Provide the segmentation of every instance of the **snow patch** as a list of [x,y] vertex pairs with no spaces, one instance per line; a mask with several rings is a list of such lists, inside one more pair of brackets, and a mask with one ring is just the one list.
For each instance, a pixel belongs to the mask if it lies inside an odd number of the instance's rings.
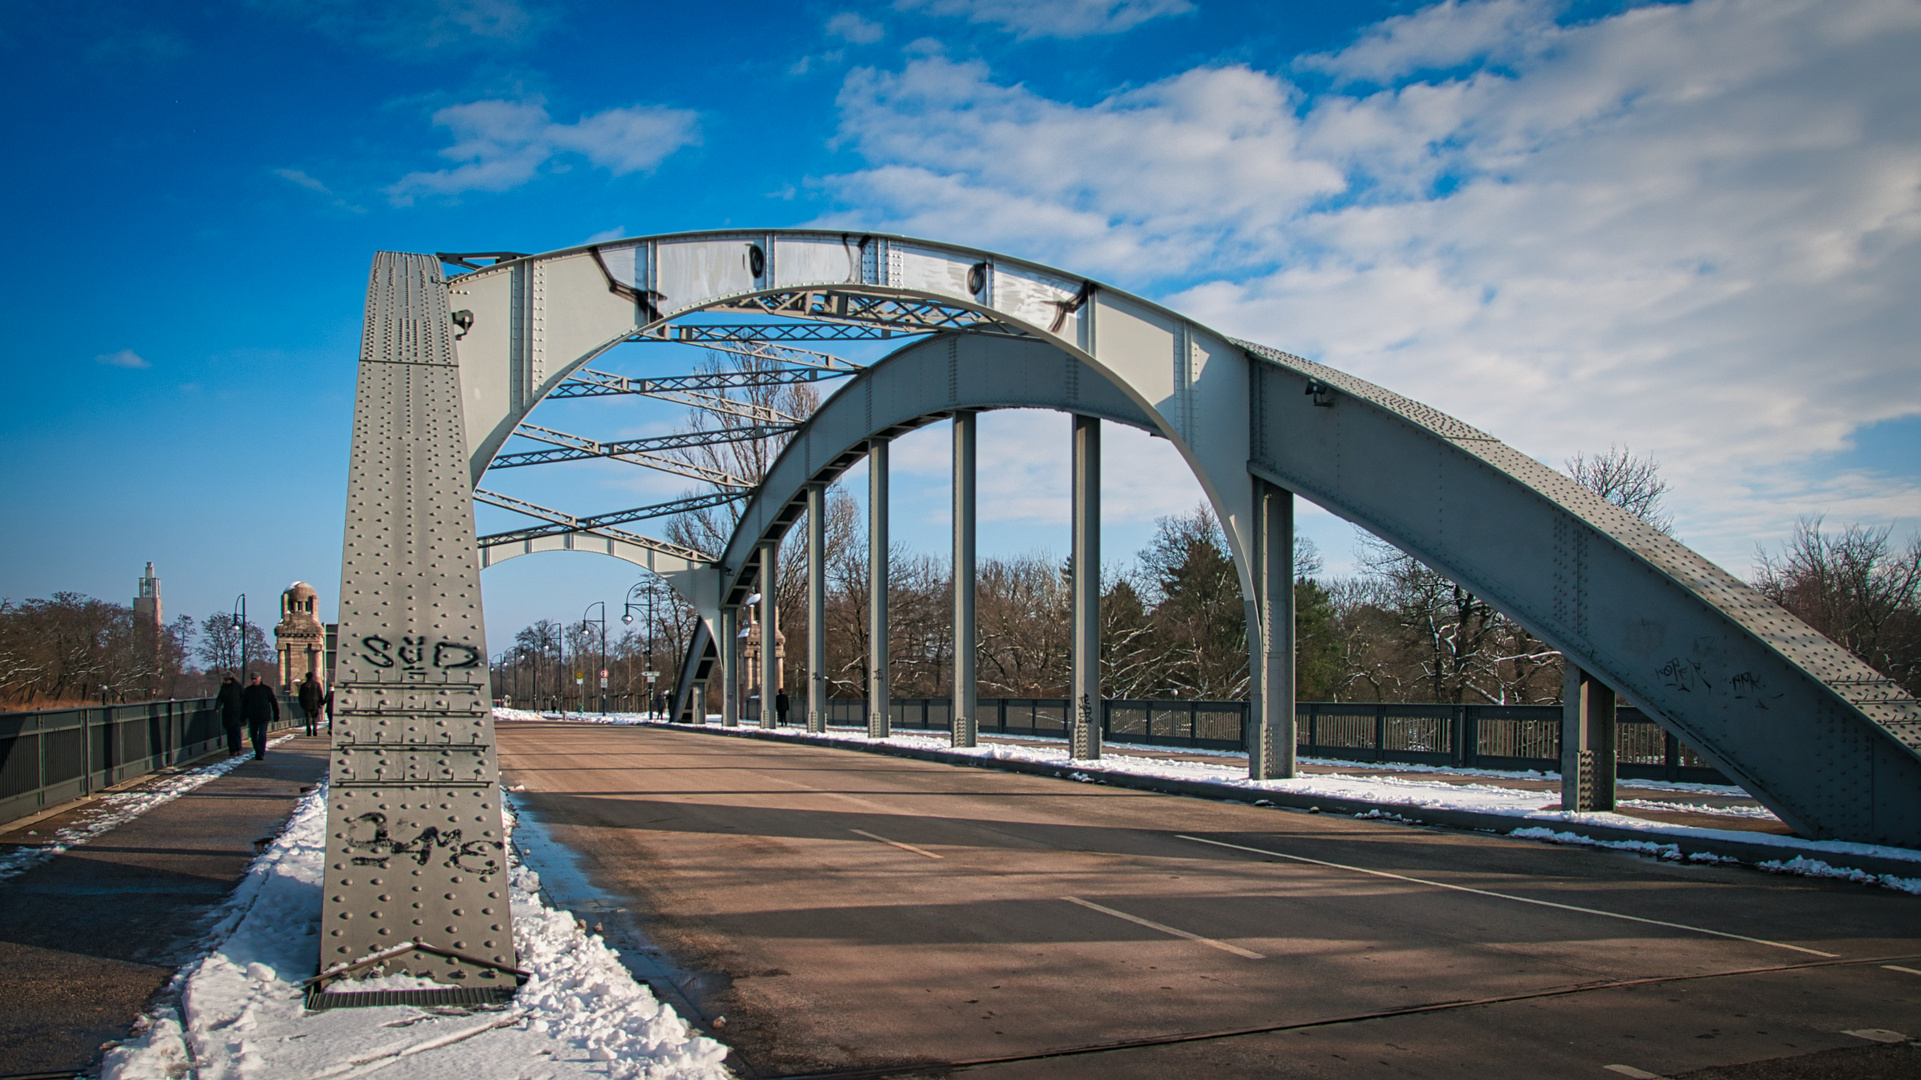
[[[328,787],[324,784],[300,801],[281,836],[250,866],[246,877],[224,905],[208,938],[206,954],[179,971],[155,1012],[128,1042],[110,1051],[102,1064],[101,1080],[161,1080],[191,1074],[202,1080],[315,1080],[357,1077],[405,1059],[410,1075],[457,1078],[538,1077],[548,1080],[594,1077],[616,1080],[722,1080],[731,1076],[722,1063],[727,1047],[696,1032],[627,972],[615,952],[567,913],[546,906],[535,874],[520,865],[508,843],[510,896],[520,966],[531,974],[510,1006],[472,1009],[400,1006],[304,1012],[300,982],[317,968]],[[410,976],[391,976],[352,984],[355,990],[418,985]]]

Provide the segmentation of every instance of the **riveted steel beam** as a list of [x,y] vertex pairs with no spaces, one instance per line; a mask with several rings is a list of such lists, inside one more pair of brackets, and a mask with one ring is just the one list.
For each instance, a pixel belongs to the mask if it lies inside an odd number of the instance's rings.
[[657,340],[718,347],[727,344],[758,344],[810,341],[854,340],[858,341],[897,340],[928,332],[920,329],[884,326],[804,322],[772,322],[743,324],[665,323],[625,339],[631,341]]
[[433,257],[384,252],[376,256],[368,284],[364,339],[356,391],[343,563],[321,928],[322,971],[385,954],[369,974],[408,973],[458,985],[511,987],[515,959],[479,580],[464,429],[462,383],[453,345],[454,326],[439,265]]
[[[560,444],[549,450],[527,451],[498,455],[489,469],[522,467],[561,461],[631,455],[647,455],[661,450],[681,449],[727,442],[750,441],[774,437],[792,431],[794,425],[750,425],[742,427],[728,427],[638,439],[594,444],[594,448],[579,444]],[[523,423],[522,430],[531,427]]]
[[791,367],[642,378],[624,376],[582,368],[549,394],[548,399],[619,395],[653,396],[676,391],[707,391],[754,388],[815,382],[846,377],[859,369],[851,367],[845,370],[807,367]]
[[[642,452],[625,448],[613,448],[597,441],[535,425],[523,423],[517,433],[530,440],[547,443],[576,453],[582,458],[605,458],[622,461],[730,488],[744,488],[753,486],[750,482],[726,472],[676,458]],[[708,445],[705,441],[694,445]]]
[[637,508],[586,517],[574,517],[534,507],[523,501],[476,489],[474,496],[502,507],[548,520],[550,525],[486,535],[478,538],[482,545],[499,545],[564,533],[584,533],[634,521],[674,515],[726,504],[747,497],[748,492],[730,491],[698,495]]

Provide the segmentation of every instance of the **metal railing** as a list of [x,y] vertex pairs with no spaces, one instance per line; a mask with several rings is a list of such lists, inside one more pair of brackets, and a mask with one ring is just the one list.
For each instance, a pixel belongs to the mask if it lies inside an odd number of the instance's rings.
[[[225,749],[225,733],[213,698],[203,698],[0,714],[0,825],[169,766],[195,761]],[[299,703],[282,695],[281,721],[269,729],[276,731],[305,723]]]
[[[1297,707],[1298,752],[1303,756],[1372,762],[1551,772],[1559,771],[1562,712],[1560,705],[1475,705],[1301,702]],[[1234,701],[1114,699],[1102,703],[1103,740],[1173,748],[1243,751],[1247,736],[1247,702]],[[1636,708],[1624,707],[1617,711],[1617,775],[1626,778],[1728,784],[1730,780]],[[981,734],[1066,738],[1067,698],[981,698],[976,705]],[[948,698],[895,698],[889,709],[894,729],[951,731],[951,704]],[[862,699],[829,699],[829,726],[865,727],[866,702]],[[789,726],[805,722],[801,714],[791,713]]]

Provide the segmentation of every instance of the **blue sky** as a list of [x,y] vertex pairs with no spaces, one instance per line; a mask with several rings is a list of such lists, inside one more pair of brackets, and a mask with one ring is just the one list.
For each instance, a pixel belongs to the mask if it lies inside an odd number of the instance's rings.
[[[11,388],[0,490],[9,529],[0,593],[15,600],[70,589],[124,601],[144,560],[158,564],[170,613],[223,610],[244,590],[261,611],[291,578],[315,583],[329,612],[337,584],[347,436],[366,267],[374,250],[548,250],[597,238],[740,225],[857,225],[980,245],[1066,267],[1163,300],[1215,326],[1322,360],[1451,411],[1549,463],[1621,442],[1662,460],[1681,538],[1738,573],[1805,513],[1915,528],[1921,518],[1921,122],[1921,7],[1910,0],[1704,0],[1679,6],[1543,1],[1228,4],[1211,0],[902,0],[898,4],[664,5],[485,0],[16,4],[0,21],[0,77],[7,91],[5,358]],[[983,433],[984,547],[998,553],[1065,546],[1065,418],[1010,413]],[[506,563],[485,576],[492,636],[623,595],[632,573],[612,561],[557,555]],[[1123,555],[1200,496],[1163,445],[1111,436],[1106,550]],[[937,553],[943,525],[944,427],[899,446],[895,535]],[[675,489],[611,466],[584,466],[532,485],[573,509],[606,511]],[[554,412],[590,435],[661,430],[671,414]],[[1303,526],[1339,570],[1353,549],[1348,527],[1308,512]]]

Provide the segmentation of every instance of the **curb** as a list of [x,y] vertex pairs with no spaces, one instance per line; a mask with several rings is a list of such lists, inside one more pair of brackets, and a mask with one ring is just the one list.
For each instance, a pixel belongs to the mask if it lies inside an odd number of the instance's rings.
[[1802,857],[1845,869],[1902,877],[1921,877],[1921,860],[1851,854],[1786,844],[1762,844],[1729,839],[1653,834],[1612,826],[1538,820],[1472,811],[1410,806],[1280,792],[1259,792],[1226,784],[1080,769],[1067,765],[981,757],[929,749],[818,738],[807,734],[783,735],[752,728],[727,728],[708,725],[671,724],[672,729],[727,737],[822,747],[1054,778],[1081,771],[1095,784],[1220,801],[1252,803],[1257,799],[1281,808],[1359,816],[1378,813],[1377,820],[1503,835],[1522,828],[1544,828],[1606,843],[1629,843],[1676,848],[1683,857],[1700,854],[1731,858],[1750,865]]

